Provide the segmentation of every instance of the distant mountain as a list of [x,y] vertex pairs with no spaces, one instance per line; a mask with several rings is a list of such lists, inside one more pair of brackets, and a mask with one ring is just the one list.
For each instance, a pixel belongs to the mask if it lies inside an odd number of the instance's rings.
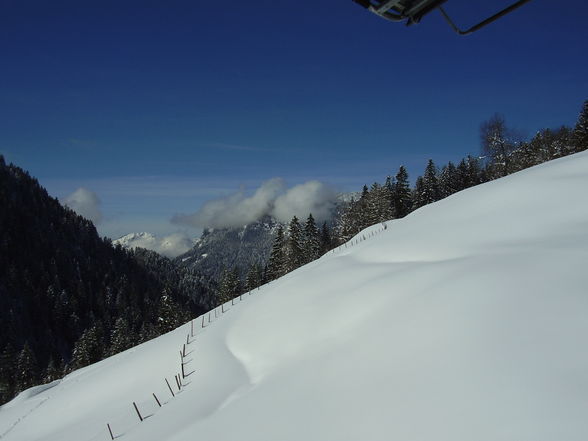
[[173,258],[188,251],[196,244],[196,240],[188,237],[182,234],[173,234],[162,237],[159,237],[151,233],[145,232],[139,233],[131,233],[124,236],[113,241],[113,245],[120,245],[124,248],[130,249],[141,248],[149,249],[169,258]]
[[218,280],[224,268],[239,267],[243,272],[247,270],[251,264],[258,263],[262,265],[266,263],[270,253],[275,231],[280,222],[267,216],[260,220],[240,228],[212,229],[206,229],[191,250],[177,257],[174,261],[180,266],[198,269],[199,272]]

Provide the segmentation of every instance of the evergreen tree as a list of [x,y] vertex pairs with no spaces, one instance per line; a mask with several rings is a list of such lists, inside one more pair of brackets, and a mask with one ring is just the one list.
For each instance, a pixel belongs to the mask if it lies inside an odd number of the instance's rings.
[[221,276],[221,280],[219,289],[218,294],[218,300],[217,302],[219,305],[227,302],[238,296],[241,292],[240,280],[239,275],[238,268],[236,267],[231,270],[227,269],[224,270]]
[[14,395],[14,380],[16,369],[16,353],[12,345],[9,342],[4,348],[0,356],[0,404],[1,404],[11,399]]
[[338,219],[337,232],[338,242],[343,243],[349,240],[360,231],[361,213],[361,206],[360,201],[355,201],[353,198],[342,211]]
[[303,264],[303,249],[302,232],[300,224],[297,217],[295,215],[290,222],[288,229],[288,236],[286,242],[284,261],[285,265],[284,270],[285,273],[291,272],[299,267]]
[[480,127],[480,135],[482,150],[482,154],[489,158],[496,169],[499,177],[508,175],[511,171],[510,162],[510,155],[516,147],[516,143],[514,142],[511,130],[507,128],[505,120],[503,116],[499,114],[495,114],[489,120],[482,123]]
[[175,329],[188,319],[187,315],[172,298],[168,291],[165,289],[159,301],[159,305],[157,313],[157,327],[159,335],[166,333]]
[[393,202],[394,214],[395,218],[401,218],[407,215],[411,210],[413,204],[407,170],[404,166],[400,166],[398,173],[396,174],[392,197]]
[[304,229],[303,256],[303,262],[306,263],[313,261],[319,258],[321,254],[321,245],[320,241],[319,232],[316,226],[314,218],[310,213],[305,224]]
[[284,275],[285,260],[284,257],[284,249],[285,245],[283,227],[280,225],[278,225],[271,252],[268,263],[267,272],[267,277],[269,281],[274,280]]
[[46,384],[62,378],[63,368],[63,362],[55,363],[54,358],[50,357],[48,364],[43,374],[42,382]]
[[262,284],[263,274],[261,266],[257,263],[252,263],[250,266],[246,276],[245,284],[245,288],[247,291],[251,291],[256,288]]
[[119,317],[116,321],[110,337],[110,342],[109,355],[113,355],[126,350],[132,347],[135,340],[128,324],[127,320],[123,317]]
[[72,371],[89,365],[102,359],[103,353],[104,342],[102,329],[100,325],[96,324],[85,330],[74,346],[70,368]]
[[326,221],[322,225],[320,232],[320,247],[321,251],[320,254],[322,255],[326,253],[331,250],[333,246],[331,233]]
[[572,143],[574,152],[578,152],[583,151],[588,149],[588,100],[585,100],[583,106],[583,107],[573,131],[572,136]]
[[414,189],[412,193],[412,199],[413,203],[412,210],[415,210],[427,204],[424,195],[425,195],[424,186],[424,181],[422,176],[418,176],[416,180]]
[[456,166],[450,161],[447,165],[443,167],[442,171],[439,177],[439,186],[440,198],[444,198],[449,196],[455,193],[460,190],[458,175]]
[[15,375],[16,392],[20,392],[29,388],[37,384],[38,378],[38,367],[37,360],[28,343],[26,343],[17,357]]

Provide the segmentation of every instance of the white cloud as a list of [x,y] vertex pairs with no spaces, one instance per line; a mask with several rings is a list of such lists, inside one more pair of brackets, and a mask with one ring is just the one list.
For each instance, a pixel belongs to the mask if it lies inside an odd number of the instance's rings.
[[95,193],[85,188],[81,187],[65,198],[65,204],[80,215],[85,217],[96,224],[100,223],[102,219],[102,214],[100,208],[101,201]]
[[225,228],[242,226],[255,221],[266,215],[271,215],[282,221],[287,222],[295,215],[302,219],[306,218],[310,212],[318,220],[323,220],[329,217],[336,196],[334,191],[324,184],[318,181],[310,181],[287,190],[282,178],[274,178],[265,182],[255,191],[253,195],[248,197],[243,190],[228,196],[206,202],[195,214],[178,214],[172,218],[173,223],[202,228]]
[[329,187],[322,183],[314,180],[295,186],[282,195],[277,198],[274,203],[273,216],[284,222],[288,221],[295,215],[300,219],[304,220],[310,212],[317,221],[325,220],[330,217],[336,195],[334,191]]

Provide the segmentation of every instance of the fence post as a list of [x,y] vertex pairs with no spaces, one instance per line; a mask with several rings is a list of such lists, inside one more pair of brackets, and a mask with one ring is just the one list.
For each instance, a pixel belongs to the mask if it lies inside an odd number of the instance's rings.
[[172,395],[172,397],[175,397],[175,395],[166,377],[165,379],[166,383]]
[[133,402],[134,407],[136,411],[141,422],[143,421],[143,417],[141,415],[137,406],[135,402]]
[[159,407],[163,407],[162,406],[159,400],[155,394],[154,392],[153,394],[152,394],[156,401],[159,406]]
[[113,440],[115,439],[111,428],[108,422],[107,425],[112,441]]

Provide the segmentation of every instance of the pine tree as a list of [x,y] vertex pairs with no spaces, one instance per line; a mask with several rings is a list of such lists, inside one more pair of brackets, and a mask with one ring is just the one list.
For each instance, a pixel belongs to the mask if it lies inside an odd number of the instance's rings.
[[160,335],[175,329],[187,320],[187,316],[173,299],[167,290],[164,291],[159,301],[159,305],[157,313],[157,328]]
[[399,170],[395,178],[395,182],[393,188],[392,201],[393,199],[394,216],[397,218],[401,218],[410,213],[413,204],[407,170],[404,166],[400,166]]
[[113,355],[126,350],[132,347],[134,343],[134,338],[127,321],[124,317],[119,317],[116,321],[113,330],[111,331],[110,342],[109,355]]
[[326,220],[322,225],[320,232],[320,247],[321,251],[320,254],[322,255],[326,253],[333,248],[333,242],[330,230],[326,222]]
[[424,188],[424,182],[423,177],[419,176],[416,180],[414,189],[412,195],[412,199],[413,203],[412,210],[415,210],[423,206],[427,203],[424,196],[425,193]]
[[245,284],[245,288],[247,291],[251,291],[256,288],[262,284],[262,277],[263,279],[262,269],[259,263],[252,263],[250,266],[246,276]]
[[16,391],[19,392],[29,388],[37,384],[38,380],[38,367],[37,360],[28,343],[26,343],[17,357],[15,375]]
[[269,281],[274,280],[280,277],[284,274],[284,268],[285,264],[284,255],[284,249],[285,245],[284,238],[284,233],[282,225],[278,225],[271,252],[268,263],[267,272],[267,277]]
[[450,161],[447,165],[443,167],[442,171],[439,176],[439,184],[440,198],[444,198],[449,196],[459,191],[459,186],[457,173],[457,169],[454,164]]
[[303,254],[302,233],[300,224],[297,217],[295,215],[290,222],[288,229],[288,236],[286,242],[284,261],[285,266],[283,271],[286,273],[293,271],[303,264]]
[[319,258],[321,254],[321,245],[320,241],[319,232],[316,226],[314,218],[310,213],[305,224],[304,229],[303,256],[303,261],[306,263],[313,261]]
[[96,324],[85,330],[74,346],[70,368],[73,370],[87,366],[102,359],[104,343],[102,327],[98,324]]
[[583,107],[573,131],[572,136],[572,144],[575,152],[580,152],[588,149],[588,100],[585,100],[583,106]]
[[231,270],[224,268],[221,278],[220,287],[219,287],[217,304],[219,305],[227,302],[231,300],[237,296],[241,293],[241,289],[238,269],[239,268],[235,267]]
[[14,380],[16,369],[16,353],[12,345],[9,342],[4,348],[0,356],[0,404],[1,404],[11,399],[14,395]]
[[507,128],[505,120],[503,116],[499,114],[495,114],[489,120],[482,123],[480,127],[480,135],[482,150],[482,154],[489,158],[497,171],[498,177],[506,176],[511,173],[510,160],[510,154],[516,149],[516,144],[513,140],[512,131]]
[[426,204],[429,204],[438,201],[440,198],[440,190],[438,178],[438,172],[433,160],[429,159],[425,172],[423,176],[423,190],[424,192],[423,197]]
[[45,384],[50,383],[61,378],[62,378],[63,368],[63,363],[61,359],[60,363],[56,363],[53,357],[50,357],[48,364],[43,374],[42,381]]

